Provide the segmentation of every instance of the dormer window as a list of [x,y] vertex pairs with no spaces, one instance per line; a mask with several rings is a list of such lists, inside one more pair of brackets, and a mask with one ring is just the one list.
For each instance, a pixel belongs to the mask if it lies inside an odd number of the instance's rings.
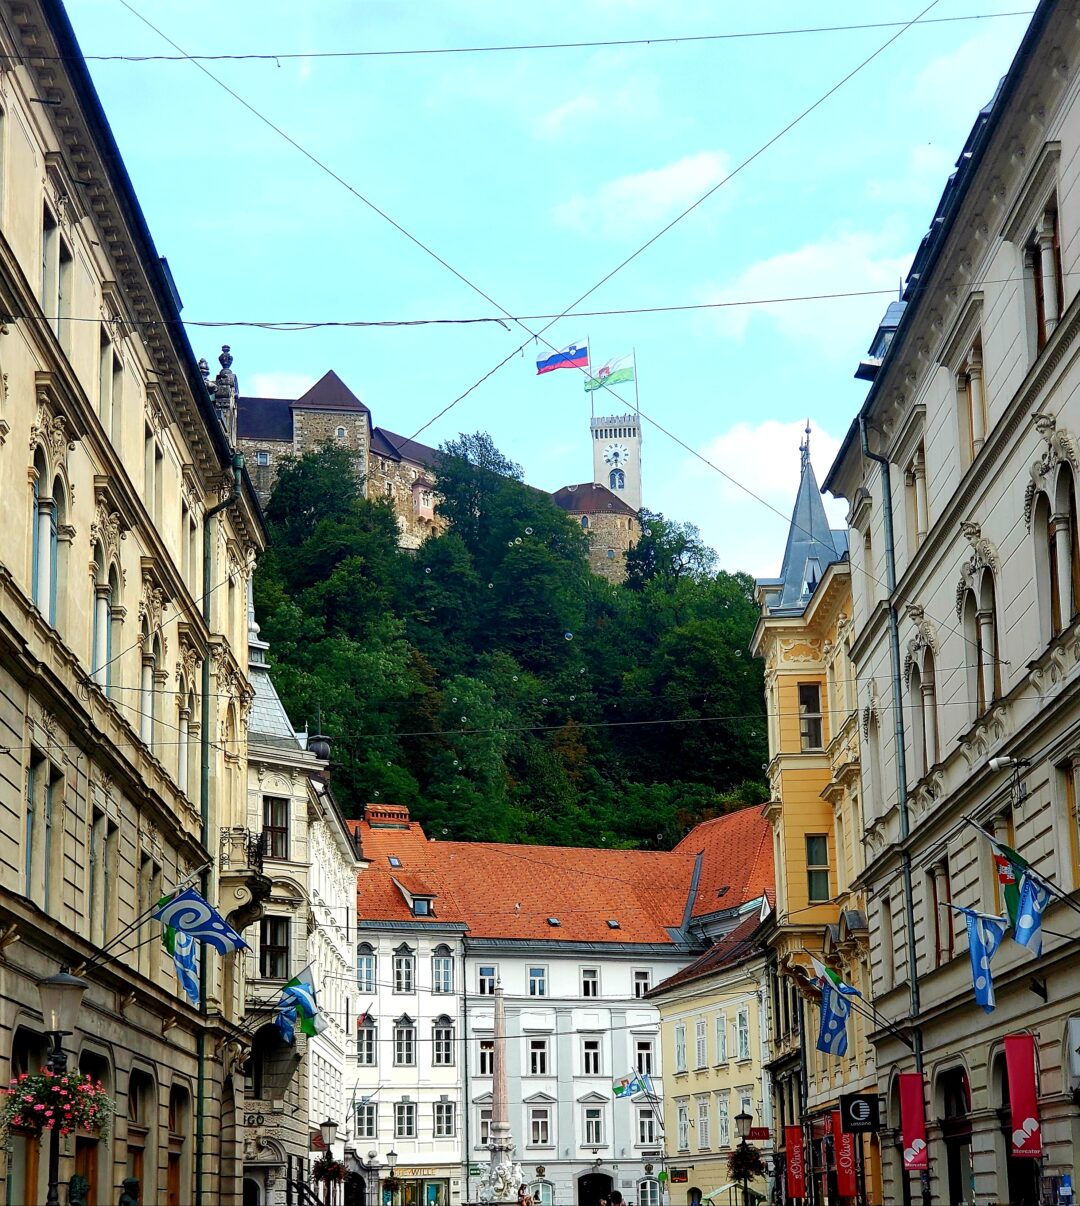
[[432,912],[432,899],[428,897],[413,897],[412,908],[414,916],[429,916]]

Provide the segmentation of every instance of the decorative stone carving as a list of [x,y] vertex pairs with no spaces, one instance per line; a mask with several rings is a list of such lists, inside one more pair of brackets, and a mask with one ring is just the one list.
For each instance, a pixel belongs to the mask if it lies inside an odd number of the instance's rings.
[[875,720],[880,728],[881,720],[881,713],[874,680],[870,680],[868,691],[869,700],[862,713],[862,735],[864,740],[869,740],[869,730],[871,719]]
[[1000,569],[1000,558],[996,547],[989,539],[982,536],[980,523],[972,521],[961,521],[960,532],[972,547],[972,556],[962,567],[956,590],[955,607],[958,618],[962,620],[964,597],[969,589],[974,589],[977,575],[980,570],[988,568],[996,578]]
[[910,687],[911,673],[922,652],[927,649],[936,655],[938,648],[938,642],[935,628],[926,618],[922,605],[908,604],[905,611],[906,616],[912,620],[916,627],[916,635],[908,641],[903,670],[904,685]]
[[99,497],[95,513],[96,517],[90,526],[90,541],[92,547],[100,542],[104,554],[106,566],[112,556],[118,555],[120,542],[126,535],[122,525],[122,520],[119,512],[111,512]]
[[180,655],[175,668],[175,677],[178,684],[185,682],[189,690],[193,688],[196,681],[196,677],[201,661],[198,651],[187,642],[182,639],[180,643]]
[[154,582],[149,574],[144,573],[142,583],[142,596],[140,600],[138,615],[141,635],[144,622],[149,635],[161,634],[163,652],[165,647],[165,636],[161,633],[163,616],[168,605],[163,592]]
[[30,429],[29,447],[32,451],[40,442],[56,456],[75,449],[75,437],[70,433],[67,420],[61,415],[54,415],[44,403],[39,400],[36,418]]
[[1046,491],[1052,487],[1051,479],[1055,468],[1062,463],[1069,465],[1076,479],[1080,481],[1080,449],[1071,433],[1063,429],[1057,430],[1055,417],[1039,411],[1032,416],[1034,427],[1047,446],[1030,468],[1030,480],[1025,491],[1024,514],[1026,528],[1030,533],[1032,521],[1035,495],[1041,490]]

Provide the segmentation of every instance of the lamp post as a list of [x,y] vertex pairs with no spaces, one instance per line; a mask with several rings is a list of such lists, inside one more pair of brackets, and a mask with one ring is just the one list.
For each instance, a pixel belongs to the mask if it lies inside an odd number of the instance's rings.
[[325,1147],[329,1150],[337,1138],[338,1123],[328,1118],[320,1124],[320,1134]]
[[[67,1055],[62,1046],[63,1037],[74,1033],[83,995],[88,985],[86,981],[70,974],[65,966],[57,973],[38,981],[37,986],[45,1031],[52,1042],[47,1064],[48,1070],[55,1075],[62,1075],[67,1069]],[[54,1120],[50,1135],[48,1174],[48,1188],[46,1206],[59,1206],[59,1185],[60,1133],[59,1122]]]
[[747,1139],[753,1120],[753,1116],[744,1110],[740,1110],[734,1120],[740,1143],[740,1151],[742,1158],[743,1180],[743,1206],[749,1206],[748,1178],[746,1170],[747,1144]]

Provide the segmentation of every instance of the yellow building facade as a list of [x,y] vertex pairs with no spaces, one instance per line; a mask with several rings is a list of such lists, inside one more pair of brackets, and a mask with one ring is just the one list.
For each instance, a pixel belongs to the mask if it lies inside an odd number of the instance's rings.
[[[727,1168],[730,1155],[739,1142],[735,1118],[741,1112],[750,1113],[755,1127],[771,1128],[772,1108],[765,1070],[768,1048],[765,955],[755,940],[761,917],[757,910],[692,963],[656,987],[650,995],[659,1007],[661,1020],[662,1065],[665,1070],[664,1129],[671,1206],[691,1206],[700,1201],[724,1206],[742,1202],[742,1184],[733,1184]],[[763,1177],[749,1183],[749,1190],[767,1200],[769,1187]],[[771,1153],[772,1139],[756,1143],[764,1157]]]
[[[778,1172],[786,1167],[782,1127],[800,1124],[817,1200],[847,1201],[837,1196],[831,1127],[840,1094],[876,1091],[876,1074],[868,1035],[873,1025],[853,1009],[847,1024],[847,1055],[839,1058],[816,1050],[820,1016],[812,957],[818,958],[870,999],[868,928],[864,895],[857,884],[864,865],[860,775],[860,732],[852,654],[852,599],[846,532],[830,530],[809,457],[809,431],[802,452],[800,485],[779,579],[758,579],[756,593],[761,612],[751,650],[764,660],[770,760],[768,766],[770,798],[765,811],[772,825],[776,874],[776,919],[769,936],[772,1016],[769,1059],[778,1131]],[[871,1204],[882,1201],[877,1135],[855,1140],[860,1192]]]

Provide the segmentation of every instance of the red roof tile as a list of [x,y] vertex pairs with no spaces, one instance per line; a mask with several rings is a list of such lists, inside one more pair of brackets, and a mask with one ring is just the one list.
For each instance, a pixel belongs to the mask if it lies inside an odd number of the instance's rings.
[[[606,943],[671,943],[671,931],[681,926],[695,862],[695,855],[685,852],[658,852],[530,846],[508,844],[429,841],[417,823],[400,824],[401,811],[387,819],[385,806],[369,809],[364,820],[349,822],[354,832],[359,832],[364,856],[370,866],[358,878],[358,909],[361,920],[420,921],[432,924],[463,923],[472,937],[535,939]],[[434,916],[416,919],[393,881],[401,882],[417,878],[437,893]],[[401,865],[392,867],[391,856]]]
[[636,516],[637,512],[605,486],[595,483],[568,484],[551,495],[552,500],[557,506],[571,514],[617,514],[629,516]]
[[702,869],[692,915],[698,917],[740,906],[767,893],[771,898],[775,888],[772,831],[759,806],[751,806],[699,824],[674,848],[676,852],[691,854],[704,853]]

